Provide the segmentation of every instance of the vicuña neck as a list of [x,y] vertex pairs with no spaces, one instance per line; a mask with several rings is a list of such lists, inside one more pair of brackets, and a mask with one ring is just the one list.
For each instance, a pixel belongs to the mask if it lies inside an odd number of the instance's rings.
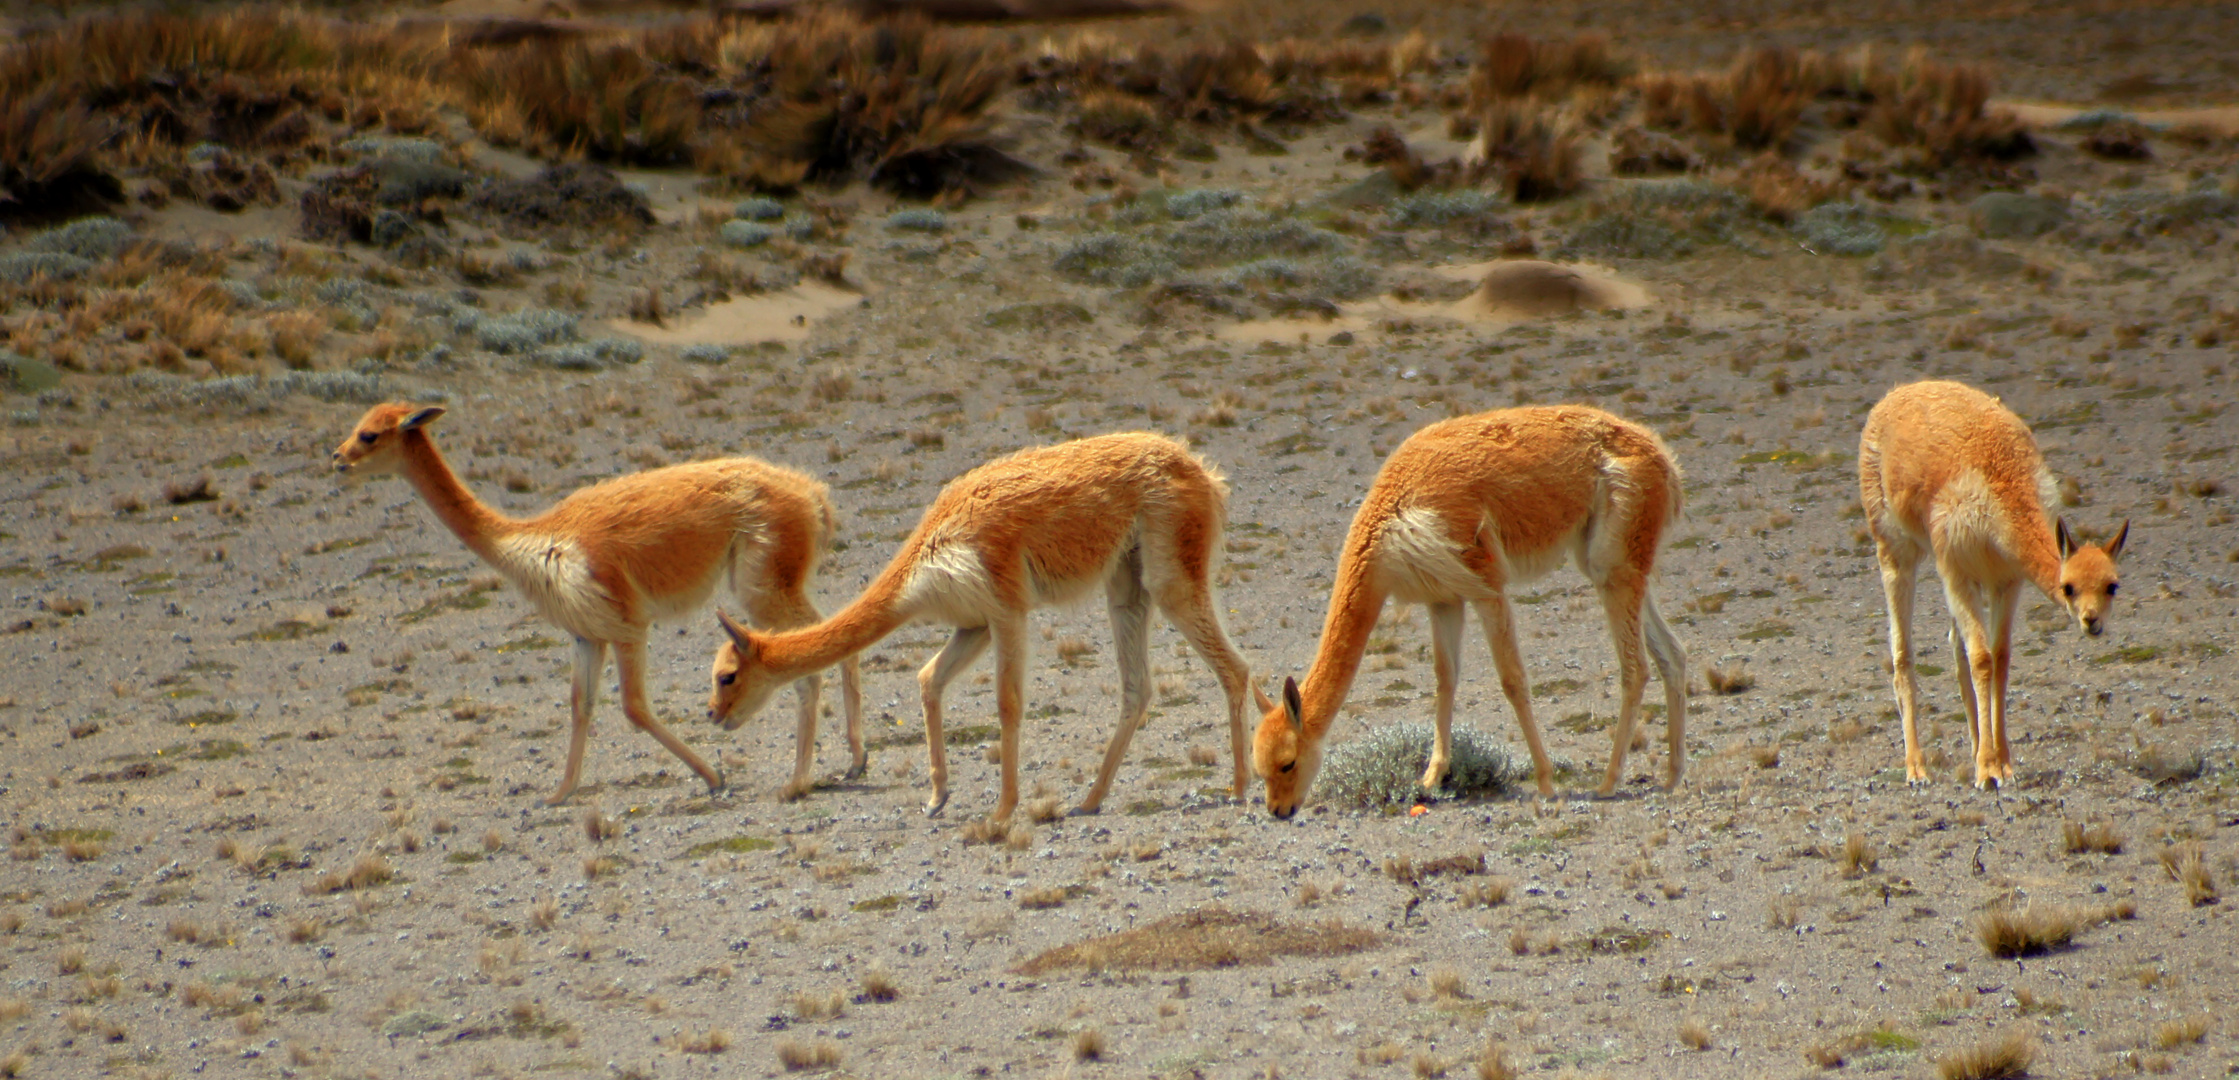
[[904,609],[900,596],[914,561],[914,543],[897,556],[857,599],[819,624],[800,629],[759,635],[760,661],[783,678],[824,669],[875,644],[909,621],[913,613]]
[[1370,637],[1387,597],[1371,581],[1369,544],[1358,550],[1348,549],[1341,560],[1316,655],[1300,686],[1302,727],[1308,739],[1318,742],[1327,734],[1357,675]]
[[2057,604],[2062,602],[2059,587],[2061,562],[2057,538],[2043,511],[2039,509],[2034,512],[2034,520],[2016,530],[2019,549],[2016,553],[2023,571],[2034,585]]
[[412,430],[403,433],[402,451],[406,464],[404,475],[445,525],[464,543],[486,562],[496,563],[496,541],[518,524],[486,506],[467,490],[450,468],[430,437],[424,431]]

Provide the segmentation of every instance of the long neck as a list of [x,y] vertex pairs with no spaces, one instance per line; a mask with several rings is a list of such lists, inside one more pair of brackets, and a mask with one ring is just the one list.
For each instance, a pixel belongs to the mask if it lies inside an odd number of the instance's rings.
[[875,644],[908,622],[916,614],[902,601],[903,588],[915,566],[919,547],[914,536],[864,592],[848,605],[819,624],[798,629],[757,635],[761,662],[784,678],[824,669]]
[[2015,513],[2015,553],[2023,571],[2034,585],[2057,604],[2062,602],[2059,585],[2061,562],[2055,531],[2043,509],[2030,499],[2029,505]]
[[481,503],[458,479],[425,431],[414,429],[403,433],[401,449],[405,463],[403,474],[448,528],[485,562],[497,563],[495,542],[517,524]]
[[1357,675],[1369,640],[1387,597],[1371,580],[1372,541],[1366,537],[1348,537],[1348,545],[1341,560],[1315,659],[1300,686],[1302,727],[1307,740],[1318,743],[1326,736]]

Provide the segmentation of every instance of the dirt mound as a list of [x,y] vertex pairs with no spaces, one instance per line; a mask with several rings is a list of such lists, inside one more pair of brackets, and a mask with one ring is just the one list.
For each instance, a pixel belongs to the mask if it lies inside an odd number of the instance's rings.
[[1163,919],[1147,925],[1046,951],[1016,969],[1026,975],[1071,968],[1105,968],[1140,971],[1183,971],[1268,963],[1281,956],[1325,957],[1349,954],[1373,947],[1381,941],[1377,933],[1332,922],[1315,925],[1285,924],[1265,914],[1212,907]]
[[585,229],[619,224],[652,225],[656,219],[645,198],[624,185],[611,170],[595,164],[571,163],[549,167],[530,178],[494,183],[472,199],[473,208],[495,216],[511,227],[526,229],[569,228]]
[[1647,292],[1637,286],[1597,275],[1575,267],[1537,260],[1515,260],[1497,263],[1487,270],[1477,291],[1462,303],[1485,316],[1512,319],[1551,317],[1584,311],[1636,307],[1647,304]]

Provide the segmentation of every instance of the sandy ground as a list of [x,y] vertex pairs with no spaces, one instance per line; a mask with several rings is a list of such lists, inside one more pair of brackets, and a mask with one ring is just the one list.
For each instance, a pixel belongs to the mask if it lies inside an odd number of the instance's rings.
[[[1594,265],[1638,289],[1645,305],[1551,319],[1457,318],[1457,303],[1384,299],[1272,334],[1058,275],[1052,261],[1110,195],[1049,179],[961,208],[935,237],[884,229],[885,197],[850,191],[849,293],[808,285],[620,328],[649,343],[643,363],[595,373],[538,371],[492,359],[385,376],[398,395],[447,402],[441,444],[484,500],[523,514],[588,481],[663,462],[741,451],[810,470],[832,485],[845,525],[816,591],[831,612],[870,579],[944,480],[1016,446],[1133,427],[1187,434],[1233,485],[1222,602],[1233,637],[1268,686],[1310,659],[1344,526],[1383,454],[1430,418],[1526,402],[1587,401],[1658,427],[1688,473],[1688,517],[1661,559],[1656,589],[1693,661],[1686,783],[1664,793],[1659,720],[1614,799],[1585,797],[1608,754],[1614,667],[1592,595],[1568,568],[1520,589],[1524,654],[1552,751],[1568,764],[1557,797],[1434,802],[1418,817],[1320,803],[1288,823],[1229,797],[1218,687],[1169,628],[1154,633],[1158,703],[1101,816],[1033,824],[986,844],[976,822],[995,801],[991,689],[983,669],[951,691],[952,803],[929,821],[914,674],[943,633],[911,626],[865,654],[871,773],[780,803],[793,751],[788,701],[733,735],[700,720],[716,626],[704,616],[655,634],[653,703],[732,783],[715,796],[606,704],[575,803],[548,809],[564,752],[568,649],[397,481],[338,487],[325,460],[363,406],[286,397],[264,410],[179,403],[174,391],[80,377],[0,431],[0,556],[8,662],[0,679],[0,811],[15,834],[0,874],[0,1055],[22,1076],[780,1075],[789,1065],[861,1076],[1469,1076],[1489,1041],[1520,1069],[1570,1076],[1799,1076],[1826,1067],[1928,1077],[1942,1057],[2013,1030],[2034,1041],[2037,1075],[2222,1074],[2239,1062],[2239,975],[2224,903],[2194,904],[2163,858],[2195,850],[2221,890],[2238,874],[2232,413],[2231,225],[2142,231],[2102,193],[2178,189],[2229,161],[2094,164],[2054,138],[2039,169],[2083,208],[2075,227],[2037,240],[1974,240],[1957,205],[1905,206],[1937,237],[1865,258],[1820,257],[1788,244]],[[1938,776],[1923,789],[1904,784],[1876,572],[1855,508],[1856,431],[1888,386],[1935,375],[1984,385],[2035,425],[2051,468],[2074,483],[2070,520],[2096,536],[2133,522],[2112,633],[2085,639],[2042,596],[2026,596],[2012,692],[2018,783],[1989,794],[1970,787],[1939,597],[1924,583],[1918,631]],[[1077,799],[1118,707],[1104,618],[1094,607],[1040,613],[1021,772],[1034,798]],[[1044,951],[1212,909],[1271,916],[1313,939],[1372,932],[1361,951],[1178,970],[1020,968]],[[1283,159],[1226,151],[1172,185],[1238,188],[1265,205],[1319,199],[1363,175],[1336,154],[1381,117],[1305,136]],[[1429,717],[1428,636],[1419,612],[1395,611],[1336,737]],[[701,227],[675,213],[629,253],[580,256],[602,304],[681,277]],[[1974,927],[1985,910],[2033,906],[2093,913],[2066,948],[2018,961],[1988,957]],[[1521,748],[1482,645],[1468,645],[1459,722]],[[1481,265],[1496,251],[1420,234],[1379,257],[1392,273]],[[1560,208],[1516,218],[1549,249],[1571,223]],[[2111,829],[2118,852],[2071,851],[2067,824]],[[684,344],[741,344],[720,367],[685,362]],[[1703,686],[1709,664],[1755,676],[1737,695]],[[214,499],[171,504],[163,488],[205,475]],[[998,318],[1026,304],[1076,305],[1083,318]],[[141,222],[153,234],[210,226],[183,214]],[[822,768],[846,763],[828,716]],[[488,303],[527,302],[535,280]]]

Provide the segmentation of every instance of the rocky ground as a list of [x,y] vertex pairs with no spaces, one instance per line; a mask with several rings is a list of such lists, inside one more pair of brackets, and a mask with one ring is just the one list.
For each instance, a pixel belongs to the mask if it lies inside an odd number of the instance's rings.
[[[2048,117],[2023,198],[1923,191],[1862,213],[1771,224],[1687,181],[1598,180],[1588,197],[1531,209],[1464,195],[1403,195],[1342,153],[1388,123],[1419,147],[1452,149],[1436,112],[1397,105],[1304,133],[1277,155],[1248,139],[1151,174],[1026,115],[1014,127],[1031,160],[1071,155],[1059,171],[939,212],[859,188],[750,205],[702,196],[690,174],[623,173],[656,223],[537,231],[492,212],[415,225],[446,246],[443,274],[365,244],[307,244],[291,209],[133,211],[130,237],[196,241],[243,323],[314,305],[335,314],[304,372],[266,379],[12,371],[0,503],[7,665],[0,679],[0,804],[13,835],[0,883],[0,1075],[973,1075],[1338,1076],[1992,1074],[1957,1058],[2021,1037],[2039,1075],[2220,1075],[2239,1066],[2226,890],[2239,870],[2232,384],[2239,320],[2227,291],[2239,181],[2229,140],[2159,141],[2146,162],[2103,161]],[[1660,562],[1657,594],[1692,658],[1687,781],[1665,793],[1659,717],[1615,798],[1587,797],[1608,752],[1615,670],[1591,593],[1568,568],[1520,589],[1523,648],[1561,789],[1377,809],[1324,799],[1289,823],[1231,798],[1218,687],[1169,628],[1153,634],[1158,703],[1100,817],[1039,819],[1079,797],[1118,707],[1104,618],[1095,607],[1041,613],[1022,754],[1029,812],[993,829],[992,692],[985,669],[951,691],[952,803],[930,820],[914,675],[943,632],[911,626],[865,655],[871,772],[780,802],[793,751],[788,702],[732,735],[703,722],[711,617],[656,632],[653,704],[732,784],[714,796],[607,704],[574,803],[547,808],[565,750],[568,649],[399,482],[338,486],[325,458],[370,400],[443,401],[439,442],[484,500],[523,515],[593,480],[672,461],[749,452],[826,479],[844,520],[816,593],[830,612],[871,578],[944,480],[1014,447],[1133,427],[1186,435],[1232,484],[1223,602],[1232,636],[1267,685],[1309,661],[1345,524],[1383,455],[1428,419],[1525,402],[1585,401],[1656,426],[1688,474],[1688,515]],[[1904,784],[1878,577],[1856,505],[1856,431],[1887,387],[1924,376],[1967,379],[2029,419],[2085,535],[2132,523],[2112,633],[2085,639],[2044,596],[2026,596],[2012,694],[2018,783],[1974,791],[1934,586],[1924,586],[1918,627],[1936,780]],[[1527,250],[1638,291],[1641,305],[1532,320],[1469,295],[1486,262]],[[1336,738],[1429,718],[1429,640],[1419,612],[1392,610]],[[1509,747],[1521,743],[1481,645],[1467,646],[1459,723]],[[91,231],[8,241],[108,268],[126,248]],[[463,138],[454,157],[485,177],[533,177],[538,164]],[[2018,960],[1989,954],[1984,926],[2070,939]],[[825,719],[823,769],[846,764],[836,716]],[[414,146],[379,144],[365,161],[412,160]]]

